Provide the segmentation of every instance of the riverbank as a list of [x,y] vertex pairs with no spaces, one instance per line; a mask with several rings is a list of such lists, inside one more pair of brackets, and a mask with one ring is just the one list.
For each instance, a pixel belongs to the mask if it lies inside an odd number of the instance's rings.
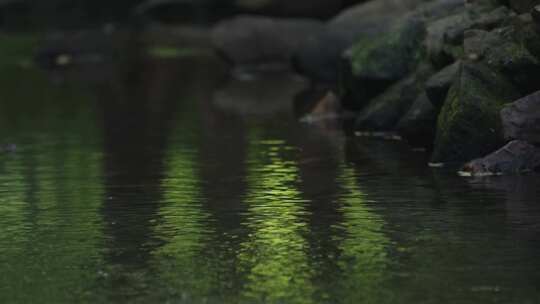
[[[22,65],[37,65],[47,70],[65,70],[73,66],[105,65],[115,60],[130,60],[124,50],[131,49],[128,56],[169,58],[207,56],[213,57],[216,71],[227,72],[238,90],[249,90],[254,79],[268,79],[275,82],[282,74],[295,73],[299,76],[283,79],[283,90],[297,89],[294,100],[278,101],[268,98],[264,107],[271,108],[273,103],[290,102],[299,120],[308,124],[326,122],[343,125],[344,132],[351,135],[403,139],[414,150],[423,150],[430,154],[429,165],[436,167],[447,166],[459,168],[462,175],[522,174],[537,170],[540,165],[540,123],[540,85],[536,79],[540,74],[540,9],[534,6],[534,1],[511,1],[504,5],[494,0],[468,2],[463,0],[373,0],[358,4],[342,3],[332,8],[333,17],[317,15],[323,10],[319,5],[293,7],[274,5],[238,8],[238,12],[249,13],[226,18],[212,25],[166,25],[151,19],[134,29],[107,24],[99,29],[83,31],[64,31],[36,36],[9,35],[13,42],[3,50],[7,58]],[[221,102],[234,109],[236,101],[225,98]]]
[[[490,0],[469,2],[461,0],[405,1],[375,0],[350,7],[328,21],[309,19],[289,19],[255,16],[241,16],[221,22],[214,27],[212,34],[213,46],[237,70],[256,72],[270,68],[293,69],[309,79],[324,103],[326,94],[334,94],[342,107],[329,107],[330,113],[315,112],[324,117],[336,117],[340,108],[355,117],[352,128],[356,134],[365,135],[395,134],[391,138],[401,137],[416,149],[425,149],[431,153],[430,163],[434,166],[464,164],[474,159],[481,158],[503,147],[513,140],[520,140],[531,145],[529,149],[518,149],[502,158],[499,153],[464,166],[463,170],[470,174],[517,174],[536,170],[539,165],[538,139],[529,135],[539,130],[540,101],[535,93],[540,89],[540,84],[535,80],[540,73],[540,30],[534,1],[510,1],[508,6]],[[511,117],[502,114],[516,108],[518,103],[527,110],[513,110]],[[312,109],[321,109],[314,101]]]

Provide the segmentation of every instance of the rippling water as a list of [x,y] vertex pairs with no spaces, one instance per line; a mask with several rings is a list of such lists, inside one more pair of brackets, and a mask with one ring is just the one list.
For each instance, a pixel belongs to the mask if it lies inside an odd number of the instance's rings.
[[293,76],[274,75],[257,80],[224,82],[213,60],[143,59],[126,69],[89,67],[81,71],[47,72],[14,67],[0,75],[0,140],[17,146],[16,150],[0,153],[0,303],[73,303],[77,302],[184,303],[540,303],[540,258],[540,229],[539,178],[533,176],[512,178],[462,179],[452,173],[426,168],[426,154],[411,151],[405,144],[398,142],[347,138],[332,124],[309,126],[298,123],[293,116],[293,94],[302,88],[302,82]]

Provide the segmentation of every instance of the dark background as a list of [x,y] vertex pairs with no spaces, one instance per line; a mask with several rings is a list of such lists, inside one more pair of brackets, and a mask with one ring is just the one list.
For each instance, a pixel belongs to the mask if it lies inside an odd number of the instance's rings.
[[[317,2],[318,11],[309,11],[312,1],[272,1],[270,5],[262,6],[254,10],[247,9],[251,5],[244,5],[249,1],[243,1],[241,6],[234,0],[94,0],[0,0],[0,29],[5,30],[30,30],[55,28],[62,29],[67,29],[96,26],[106,23],[113,23],[130,25],[151,20],[166,23],[211,23],[229,15],[243,13],[260,14],[287,17],[313,17],[323,19],[329,18],[345,7],[361,2],[363,0],[312,0]],[[253,3],[262,3],[258,0],[253,0]],[[319,5],[326,2],[328,5]],[[294,14],[295,10],[301,13]]]

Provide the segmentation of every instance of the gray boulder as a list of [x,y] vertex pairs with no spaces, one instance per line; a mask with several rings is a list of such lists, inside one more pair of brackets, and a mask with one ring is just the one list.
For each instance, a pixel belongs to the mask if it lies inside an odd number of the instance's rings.
[[521,140],[525,140],[531,143],[540,144],[540,90],[534,93],[518,100],[509,105],[505,106],[501,112],[501,117],[503,125],[504,133],[505,138],[509,140],[517,139]]
[[465,165],[460,172],[460,175],[469,176],[509,175],[512,174],[521,174],[534,171],[540,169],[540,149],[524,141],[516,140],[510,142],[502,148],[491,154],[483,158],[477,159],[470,162]]
[[213,46],[222,56],[234,65],[247,66],[266,64],[280,64],[288,66],[292,55],[304,42],[320,32],[323,26],[321,22],[308,19],[286,19],[252,16],[239,16],[232,19],[226,20],[216,25],[211,33]]

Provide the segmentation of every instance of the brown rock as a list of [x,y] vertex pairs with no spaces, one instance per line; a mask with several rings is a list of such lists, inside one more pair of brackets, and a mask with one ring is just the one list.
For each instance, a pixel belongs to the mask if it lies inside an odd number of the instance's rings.
[[323,98],[318,101],[312,111],[301,119],[301,121],[309,123],[317,121],[331,119],[335,119],[339,117],[341,112],[341,103],[338,97],[330,90]]

